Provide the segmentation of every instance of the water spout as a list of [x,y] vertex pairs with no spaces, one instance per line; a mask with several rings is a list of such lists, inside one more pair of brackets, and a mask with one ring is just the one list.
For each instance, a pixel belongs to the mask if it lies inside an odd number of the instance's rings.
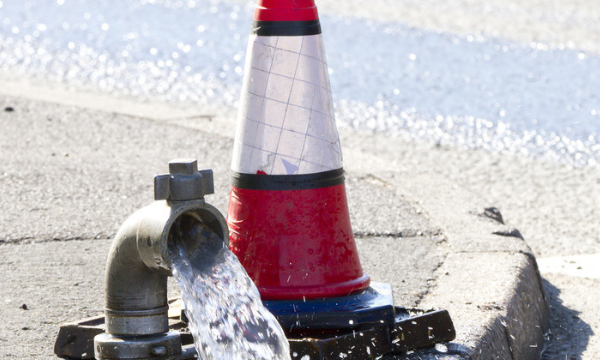
[[189,331],[194,338],[198,359],[205,360],[290,360],[290,348],[283,330],[277,320],[263,305],[258,290],[237,258],[210,229],[193,219],[181,217],[173,227],[172,238],[169,243],[173,275],[181,287],[183,301],[189,321],[188,326]]

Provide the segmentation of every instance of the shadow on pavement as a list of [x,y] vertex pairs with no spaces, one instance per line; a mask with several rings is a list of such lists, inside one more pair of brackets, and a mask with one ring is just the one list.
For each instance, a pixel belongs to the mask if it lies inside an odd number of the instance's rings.
[[583,351],[587,348],[590,337],[594,334],[590,326],[578,317],[580,312],[568,308],[562,305],[562,301],[560,298],[561,291],[547,280],[543,279],[544,288],[546,293],[548,304],[550,308],[551,318],[550,330],[546,336],[547,340],[545,345],[545,349],[542,355],[542,360],[581,360]]

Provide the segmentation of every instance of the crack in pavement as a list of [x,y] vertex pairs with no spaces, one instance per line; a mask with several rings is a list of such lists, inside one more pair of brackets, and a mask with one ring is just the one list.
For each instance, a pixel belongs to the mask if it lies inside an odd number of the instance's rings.
[[35,243],[63,242],[78,241],[104,240],[110,240],[115,236],[101,235],[91,237],[83,236],[78,236],[58,238],[41,238],[37,239],[34,237],[26,237],[7,240],[3,239],[0,239],[0,246],[7,245],[25,245]]

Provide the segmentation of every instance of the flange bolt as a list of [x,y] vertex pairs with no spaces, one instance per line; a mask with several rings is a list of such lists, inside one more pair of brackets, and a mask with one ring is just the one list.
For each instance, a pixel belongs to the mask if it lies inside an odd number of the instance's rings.
[[167,349],[163,346],[158,346],[152,349],[152,354],[158,356],[163,356],[167,354]]

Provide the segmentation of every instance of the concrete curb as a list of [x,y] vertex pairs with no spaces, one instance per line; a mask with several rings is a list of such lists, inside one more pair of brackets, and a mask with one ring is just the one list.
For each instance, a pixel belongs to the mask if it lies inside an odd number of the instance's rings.
[[409,151],[405,151],[403,142],[377,134],[361,134],[357,136],[342,129],[341,133],[346,169],[361,174],[367,174],[386,186],[392,188],[407,201],[418,205],[445,237],[448,254],[435,274],[436,282],[417,306],[447,309],[453,318],[457,332],[457,337],[446,354],[431,350],[415,353],[414,359],[488,359],[517,360],[538,359],[544,347],[544,335],[549,329],[550,314],[534,254],[518,231],[485,214],[485,209],[494,206],[476,196],[469,190],[447,180],[438,174],[435,168],[423,168],[411,158],[402,156],[420,151],[426,157],[436,156],[430,145],[416,145]]
[[[432,307],[448,309],[457,328],[457,338],[448,348],[448,354],[433,350],[413,354],[409,359],[469,359],[473,360],[506,359],[519,360],[538,359],[544,346],[544,334],[548,331],[550,315],[536,261],[531,250],[519,233],[484,214],[484,206],[474,199],[468,191],[439,179],[435,180],[436,190],[422,186],[431,182],[431,175],[427,175],[428,179],[413,175],[411,179],[402,178],[403,187],[397,190],[405,197],[415,199],[442,230],[446,238],[449,253],[443,264],[436,272],[436,283],[431,290],[421,301],[419,306],[426,308]],[[398,174],[383,174],[386,183],[399,183]]]

